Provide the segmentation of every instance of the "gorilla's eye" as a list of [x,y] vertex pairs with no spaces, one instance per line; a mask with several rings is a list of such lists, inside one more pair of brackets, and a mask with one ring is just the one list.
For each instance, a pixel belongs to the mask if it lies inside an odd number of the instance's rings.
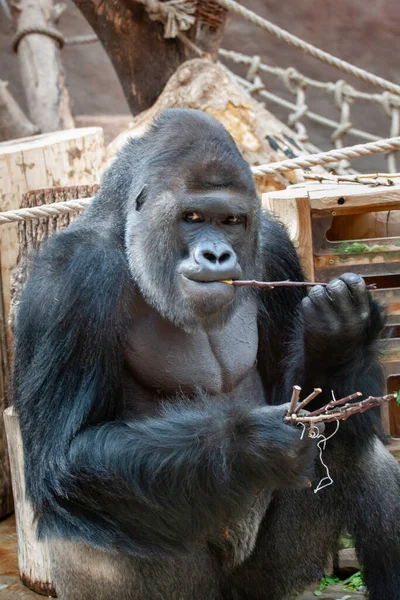
[[223,221],[223,224],[230,225],[234,225],[239,224],[243,222],[243,218],[238,216],[232,215],[228,217]]
[[192,223],[200,223],[204,222],[204,219],[199,213],[195,212],[188,212],[190,213],[186,213],[183,215],[183,219],[185,222]]

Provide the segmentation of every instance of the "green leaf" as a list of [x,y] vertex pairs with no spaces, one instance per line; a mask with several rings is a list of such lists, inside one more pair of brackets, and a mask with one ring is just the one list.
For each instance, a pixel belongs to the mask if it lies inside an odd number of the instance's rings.
[[354,541],[349,534],[345,534],[340,537],[339,544],[340,549],[354,548],[355,544]]
[[346,590],[357,590],[362,586],[364,585],[364,581],[362,572],[358,571],[350,577],[343,582],[344,587],[341,589]]
[[330,585],[334,585],[338,583],[340,581],[338,577],[334,576],[326,576],[325,579],[326,584]]
[[315,590],[314,593],[315,596],[322,596],[322,591],[318,590]]
[[397,390],[396,405],[399,406],[400,406],[400,389],[398,392]]

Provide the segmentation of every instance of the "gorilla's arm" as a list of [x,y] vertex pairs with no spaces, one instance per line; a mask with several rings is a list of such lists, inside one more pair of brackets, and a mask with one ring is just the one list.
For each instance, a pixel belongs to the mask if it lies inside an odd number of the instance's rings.
[[178,403],[168,407],[159,416],[126,422],[119,420],[122,398],[121,388],[125,335],[129,325],[129,304],[126,299],[133,286],[120,240],[101,237],[91,230],[81,232],[76,227],[51,239],[39,258],[23,293],[16,325],[15,405],[19,416],[24,445],[27,489],[39,518],[39,533],[65,535],[105,547],[117,547],[142,554],[185,549],[186,544],[211,531],[217,532],[225,526],[230,518],[245,509],[258,488],[285,486],[303,486],[306,465],[310,463],[310,445],[300,441],[299,431],[283,423],[284,407],[246,408],[245,404],[236,406]]
[[[366,291],[364,281],[358,276],[349,274],[333,281],[327,288],[313,287],[307,297],[304,288],[278,288],[263,292],[263,312],[260,318],[260,339],[259,362],[266,389],[274,390],[270,401],[274,403],[286,402],[291,393],[291,387],[296,383],[303,388],[303,398],[316,387],[323,388],[323,393],[310,405],[311,409],[321,406],[332,399],[331,392],[339,399],[357,390],[366,395],[380,395],[384,389],[382,370],[377,359],[375,344],[385,323],[380,308],[371,299]],[[305,280],[297,255],[283,227],[267,216],[263,228],[264,274],[266,280]],[[359,435],[365,439],[368,431],[380,432],[377,412],[369,411],[346,422],[341,428]]]

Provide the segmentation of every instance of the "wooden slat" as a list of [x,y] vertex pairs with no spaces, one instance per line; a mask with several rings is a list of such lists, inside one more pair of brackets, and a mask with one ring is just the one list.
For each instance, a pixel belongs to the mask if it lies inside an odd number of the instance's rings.
[[376,187],[370,187],[362,185],[341,185],[331,189],[320,190],[316,189],[309,189],[307,193],[310,200],[311,212],[320,212],[339,215],[350,214],[358,214],[381,210],[384,211],[400,208],[400,185]]

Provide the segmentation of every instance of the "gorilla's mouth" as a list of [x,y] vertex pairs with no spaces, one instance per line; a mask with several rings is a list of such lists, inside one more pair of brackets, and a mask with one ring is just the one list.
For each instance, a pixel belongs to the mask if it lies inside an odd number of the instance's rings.
[[198,277],[191,276],[189,277],[183,274],[180,275],[186,280],[191,281],[196,283],[207,284],[218,284],[216,283],[226,284],[226,281],[230,280],[234,281],[240,279],[239,277],[225,277],[219,276],[221,277],[210,278],[206,277],[206,278],[200,276]]
[[207,277],[203,278],[200,275],[195,277],[189,277],[181,273],[182,286],[184,293],[191,297],[205,297],[209,300],[215,299],[214,301],[222,302],[223,305],[232,301],[236,290],[234,286],[222,282],[222,277],[212,278]]

